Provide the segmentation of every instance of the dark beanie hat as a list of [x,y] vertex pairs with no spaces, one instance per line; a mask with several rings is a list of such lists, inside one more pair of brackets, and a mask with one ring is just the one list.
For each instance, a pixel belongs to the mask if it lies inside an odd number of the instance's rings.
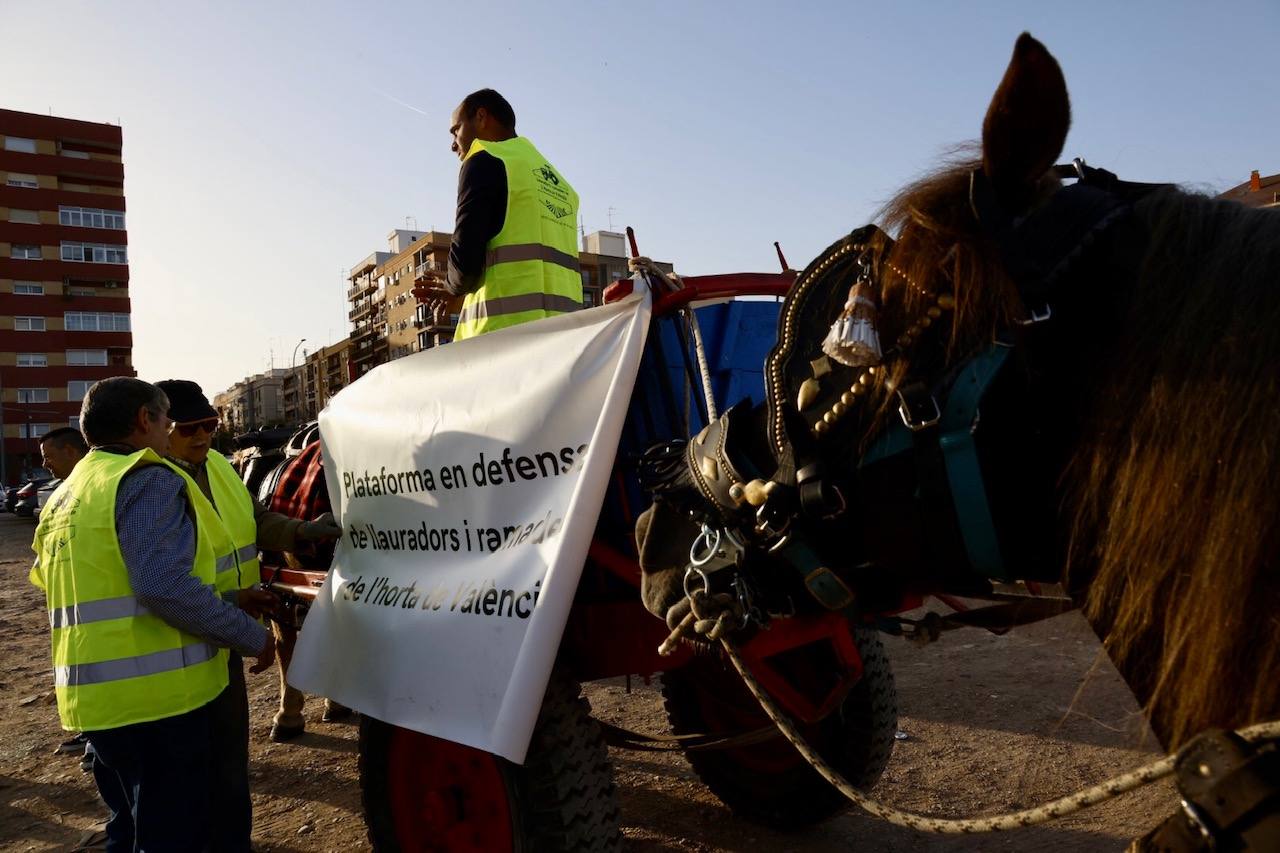
[[186,380],[165,380],[154,384],[165,393],[170,402],[169,417],[179,423],[199,421],[218,417],[218,413],[210,404],[199,385],[195,382]]

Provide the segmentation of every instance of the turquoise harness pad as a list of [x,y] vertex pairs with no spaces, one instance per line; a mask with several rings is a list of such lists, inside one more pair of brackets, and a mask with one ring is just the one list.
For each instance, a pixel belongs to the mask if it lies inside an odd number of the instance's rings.
[[[941,450],[950,497],[971,569],[981,577],[999,580],[1011,580],[1002,557],[975,442],[975,433],[979,423],[982,399],[1008,359],[1010,347],[997,344],[966,362],[947,391],[938,425],[928,428],[936,431],[938,445]],[[895,423],[878,438],[860,461],[859,469],[901,454],[914,452],[918,436],[901,423]]]

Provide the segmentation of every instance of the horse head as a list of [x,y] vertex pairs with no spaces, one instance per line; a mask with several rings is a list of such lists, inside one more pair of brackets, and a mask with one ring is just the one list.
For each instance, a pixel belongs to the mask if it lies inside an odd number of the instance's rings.
[[[826,249],[798,278],[782,310],[778,341],[765,366],[767,404],[754,411],[733,410],[676,454],[668,448],[648,465],[657,503],[638,528],[649,609],[667,616],[683,595],[690,562],[670,543],[731,530],[743,553],[730,555],[764,612],[821,607],[874,615],[908,592],[975,591],[994,578],[1065,579],[1165,741],[1175,744],[1207,726],[1238,726],[1280,711],[1280,623],[1271,612],[1280,597],[1276,560],[1279,514],[1280,317],[1280,217],[1159,184],[1136,184],[1078,161],[1057,167],[1070,123],[1071,105],[1060,65],[1038,41],[1024,33],[985,114],[980,148],[905,188],[885,207],[878,225],[856,230]],[[859,309],[876,329],[878,357],[841,361],[842,350],[823,345]],[[855,307],[861,292],[873,309]]]

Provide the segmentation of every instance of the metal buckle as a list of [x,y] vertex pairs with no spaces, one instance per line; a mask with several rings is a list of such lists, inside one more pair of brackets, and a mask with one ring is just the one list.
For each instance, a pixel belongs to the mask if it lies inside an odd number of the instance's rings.
[[1198,830],[1208,850],[1215,850],[1216,846],[1212,829],[1208,820],[1200,808],[1183,797],[1180,801],[1182,810],[1194,828]]
[[941,411],[935,398],[930,396],[929,401],[933,408],[933,414],[919,421],[913,420],[913,414],[904,396],[899,392],[900,403],[898,412],[905,426],[913,433],[936,425],[941,420]]
[[769,537],[784,536],[789,529],[792,519],[788,516],[780,527],[774,527],[772,520],[765,516],[769,505],[768,500],[757,509],[755,530],[756,534]]
[[832,484],[830,488],[837,500],[837,506],[821,518],[824,520],[830,520],[835,518],[844,513],[847,508],[847,502],[843,494],[838,485]]
[[1049,320],[1052,315],[1051,306],[1046,303],[1041,311],[1034,308],[1030,309],[1030,316],[1025,319],[1018,320],[1019,325],[1024,326],[1031,326]]

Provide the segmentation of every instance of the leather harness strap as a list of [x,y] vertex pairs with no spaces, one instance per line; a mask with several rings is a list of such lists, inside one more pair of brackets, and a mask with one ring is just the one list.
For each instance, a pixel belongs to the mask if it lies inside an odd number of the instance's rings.
[[1182,797],[1182,808],[1129,849],[1142,853],[1190,853],[1194,851],[1280,851],[1280,754],[1275,743],[1251,744],[1232,732],[1211,731],[1200,735],[1183,748],[1176,764],[1177,784]]

